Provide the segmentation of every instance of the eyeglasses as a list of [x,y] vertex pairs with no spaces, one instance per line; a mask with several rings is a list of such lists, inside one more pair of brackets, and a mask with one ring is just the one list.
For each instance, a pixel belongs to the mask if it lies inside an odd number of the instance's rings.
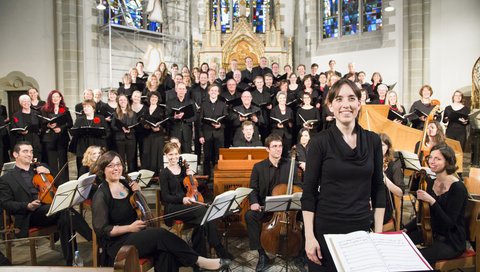
[[111,169],[117,168],[121,168],[123,167],[122,163],[117,163],[115,164],[110,164],[105,167]]

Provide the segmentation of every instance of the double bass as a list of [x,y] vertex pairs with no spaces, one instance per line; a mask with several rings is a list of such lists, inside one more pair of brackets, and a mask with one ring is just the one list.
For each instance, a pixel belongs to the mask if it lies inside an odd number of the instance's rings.
[[[297,211],[286,211],[284,212],[275,212],[270,222],[263,224],[261,235],[261,243],[263,248],[269,253],[282,256],[286,258],[297,256],[303,246],[303,238],[300,223],[296,221]],[[296,157],[296,150],[294,145],[291,152],[291,159],[288,182],[287,184],[282,183],[275,186],[272,192],[272,196],[281,195],[291,195],[297,192],[302,192],[302,190],[299,186],[293,185],[293,181],[296,174],[297,174],[295,161]]]

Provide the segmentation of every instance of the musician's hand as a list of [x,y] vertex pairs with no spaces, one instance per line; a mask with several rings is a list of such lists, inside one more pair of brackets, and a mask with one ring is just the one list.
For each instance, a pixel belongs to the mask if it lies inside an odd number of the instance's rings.
[[108,122],[111,122],[112,118],[111,116],[107,117],[104,119]]
[[254,123],[258,123],[258,117],[255,115],[252,116],[252,120]]
[[305,239],[305,251],[308,259],[313,262],[319,265],[322,265],[321,261],[322,257],[321,250],[318,242],[316,238],[312,237],[307,238],[309,239]]
[[190,205],[194,203],[195,202],[197,201],[192,197],[193,198],[185,197],[183,199],[183,204],[186,205]]
[[430,206],[434,204],[436,200],[429,194],[426,192],[422,190],[417,190],[417,199],[424,201],[430,204]]
[[184,117],[184,112],[178,112],[180,113],[175,113],[174,115],[174,119],[182,119],[183,115]]
[[136,221],[129,225],[130,229],[130,232],[138,232],[146,228],[146,223],[144,221],[140,220],[136,220]]
[[22,135],[27,135],[28,134],[28,130],[26,131],[20,131],[19,133]]
[[48,123],[47,126],[48,127],[52,129],[56,127],[58,125],[55,123]]
[[318,109],[320,109],[321,105],[320,103],[317,103],[315,107]]
[[426,119],[426,117],[424,116],[420,116],[419,119],[424,122]]
[[212,126],[216,129],[217,129],[221,128],[221,124],[219,123],[213,123]]
[[55,127],[54,129],[53,127],[53,131],[57,134],[61,132],[61,129],[59,127]]
[[160,127],[151,127],[152,131],[156,132],[160,131]]
[[399,119],[395,119],[392,121],[398,124],[402,124],[402,121]]
[[305,162],[301,162],[300,161],[299,166],[304,172],[305,170],[306,163]]
[[141,189],[141,188],[137,182],[132,182],[131,184],[130,182],[130,186],[132,190],[133,191],[140,191]]
[[129,134],[130,133],[130,129],[128,129],[124,127],[122,127],[122,129],[125,134]]
[[35,200],[27,204],[27,209],[31,211],[35,211],[36,209],[40,207],[41,203],[39,199]]
[[467,124],[468,120],[467,120],[463,118],[459,118],[458,120],[463,124]]
[[242,122],[248,120],[248,118],[240,116],[239,117],[240,122]]
[[277,126],[279,128],[283,128],[284,127],[282,123],[278,123]]
[[261,211],[261,206],[257,203],[253,203],[255,204],[250,205],[250,209],[253,211]]
[[271,104],[265,107],[270,110],[273,108],[273,105],[272,106]]
[[200,137],[199,140],[200,144],[202,144],[202,146],[205,142],[205,138],[204,137]]
[[47,168],[43,166],[39,166],[36,168],[36,172],[39,174],[49,174],[50,172],[51,171]]

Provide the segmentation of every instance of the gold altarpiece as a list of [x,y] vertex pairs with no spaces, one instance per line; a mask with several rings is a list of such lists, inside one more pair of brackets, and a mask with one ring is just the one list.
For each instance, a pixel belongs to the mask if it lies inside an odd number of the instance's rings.
[[[237,23],[232,20],[232,31],[229,33],[222,33],[220,23],[215,25],[207,14],[205,24],[205,30],[202,34],[202,40],[201,44],[197,41],[194,42],[194,66],[199,67],[201,63],[216,64],[217,68],[222,67],[228,69],[230,60],[235,59],[238,61],[238,69],[242,70],[245,66],[245,58],[248,56],[252,58],[255,66],[258,65],[260,58],[264,55],[268,60],[269,65],[273,62],[279,63],[280,67],[292,63],[292,39],[284,37],[280,28],[280,7],[279,0],[272,0],[268,3],[275,6],[273,16],[269,16],[268,11],[265,15],[266,26],[265,27],[265,33],[255,33],[253,23],[246,15],[247,9],[245,0],[239,0],[239,7],[240,15]],[[208,13],[212,8],[212,1],[205,0],[205,9]],[[220,22],[220,13],[217,11],[217,22]]]

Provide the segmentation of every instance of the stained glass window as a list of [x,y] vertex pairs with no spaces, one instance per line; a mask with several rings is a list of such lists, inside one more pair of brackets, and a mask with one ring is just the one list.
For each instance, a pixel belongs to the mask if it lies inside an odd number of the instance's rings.
[[140,29],[145,29],[156,32],[161,32],[161,24],[157,22],[153,22],[147,19],[143,19],[147,17],[146,16],[143,11],[142,2],[141,0],[108,0],[108,4],[110,7],[105,10],[104,15],[104,23],[108,24],[108,12],[110,12],[111,20],[112,24],[127,26]]
[[342,11],[342,35],[350,35],[355,34],[358,32],[359,20],[359,9],[358,0],[343,0]]
[[253,21],[254,31],[257,33],[264,33],[266,29],[266,24],[265,15],[267,14],[269,5],[269,0],[253,0],[253,4],[252,6],[253,10],[252,14],[254,15],[252,17]]
[[222,33],[229,33],[232,31],[231,24],[231,14],[230,10],[231,6],[230,5],[231,1],[227,0],[221,0],[221,15],[220,13],[221,19],[221,27]]
[[363,31],[366,32],[376,31],[381,29],[382,27],[382,1],[380,0],[363,0],[364,8]]
[[323,0],[324,7],[323,12],[323,38],[329,38],[338,37],[338,4],[337,0]]

